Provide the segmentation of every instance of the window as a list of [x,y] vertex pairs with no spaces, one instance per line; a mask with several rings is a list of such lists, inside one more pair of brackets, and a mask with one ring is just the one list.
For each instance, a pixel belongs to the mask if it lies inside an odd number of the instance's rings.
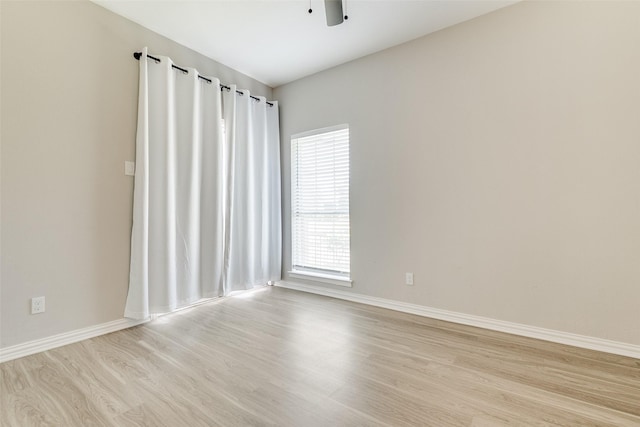
[[349,286],[350,266],[349,178],[349,130],[347,125],[315,131],[293,136],[291,147],[292,179],[292,275],[314,276],[320,279],[324,278],[333,283]]

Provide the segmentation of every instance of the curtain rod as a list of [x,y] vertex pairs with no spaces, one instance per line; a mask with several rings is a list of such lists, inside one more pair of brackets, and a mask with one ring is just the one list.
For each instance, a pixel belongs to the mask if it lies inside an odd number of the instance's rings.
[[[188,75],[188,70],[184,68],[178,66],[172,63],[172,68],[179,70]],[[134,52],[133,55],[136,60],[140,60],[141,56],[142,56],[142,52]],[[147,54],[147,57],[153,60],[157,63],[161,62],[161,59]],[[202,76],[198,74],[197,77],[211,84],[212,80]],[[227,89],[228,92],[231,89],[230,86],[220,83],[221,89]],[[248,95],[255,100],[260,101],[259,98],[252,95]],[[243,91],[236,90],[236,94],[244,95]],[[266,101],[267,105],[273,106],[273,103]]]

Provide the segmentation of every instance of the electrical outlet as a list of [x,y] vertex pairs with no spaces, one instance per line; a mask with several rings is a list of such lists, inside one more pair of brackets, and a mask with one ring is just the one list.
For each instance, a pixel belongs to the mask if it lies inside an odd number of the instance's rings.
[[43,296],[39,297],[35,297],[31,299],[31,314],[36,314],[45,312],[45,298],[46,297]]
[[414,285],[414,278],[413,273],[408,272],[406,273],[405,274],[405,281],[406,285]]

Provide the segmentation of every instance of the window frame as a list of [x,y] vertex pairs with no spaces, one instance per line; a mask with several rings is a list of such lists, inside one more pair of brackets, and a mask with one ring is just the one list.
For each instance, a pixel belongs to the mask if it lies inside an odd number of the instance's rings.
[[296,239],[295,214],[296,183],[294,181],[297,174],[295,171],[298,166],[293,156],[295,140],[342,130],[348,130],[349,160],[349,177],[351,167],[350,152],[351,138],[350,129],[348,124],[342,124],[334,126],[326,127],[307,131],[295,134],[290,137],[291,148],[290,152],[291,166],[290,189],[291,201],[290,205],[291,223],[290,229],[291,235],[291,269],[288,273],[290,277],[308,280],[340,286],[351,287],[353,282],[351,279],[351,240],[350,189],[350,177],[349,180],[349,264],[349,270],[348,274],[333,273],[329,270],[296,268],[294,264],[295,254],[296,249],[295,244]]

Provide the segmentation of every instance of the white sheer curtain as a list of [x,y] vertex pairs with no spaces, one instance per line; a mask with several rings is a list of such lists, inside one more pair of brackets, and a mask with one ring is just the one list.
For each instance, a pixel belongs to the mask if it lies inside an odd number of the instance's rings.
[[[129,290],[125,310],[125,317],[144,319],[155,313],[169,312],[203,298],[223,295],[233,290],[247,289],[280,278],[281,250],[280,183],[278,120],[277,103],[269,108],[265,99],[253,100],[246,91],[240,97],[232,90],[221,94],[219,81],[212,77],[210,83],[198,78],[197,70],[189,68],[187,74],[173,68],[170,58],[159,56],[159,64],[148,60],[146,47],[140,59],[140,75],[133,218]],[[221,128],[224,113],[226,133]]]

